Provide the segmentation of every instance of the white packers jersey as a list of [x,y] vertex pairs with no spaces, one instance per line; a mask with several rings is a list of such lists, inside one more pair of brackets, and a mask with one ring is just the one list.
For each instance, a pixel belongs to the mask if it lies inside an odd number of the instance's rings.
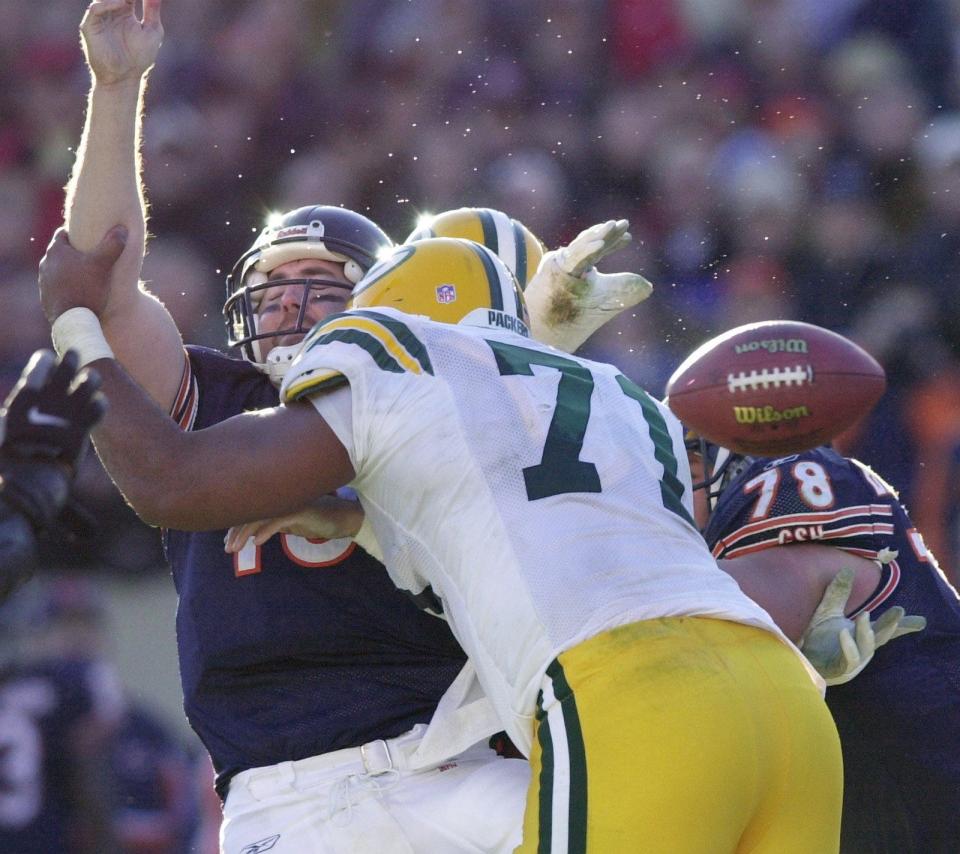
[[[307,395],[347,448],[357,476],[353,483],[381,545],[392,579],[425,606],[441,607],[506,729],[521,751],[529,752],[535,703],[545,669],[559,653],[604,630],[633,621],[669,616],[700,615],[742,622],[780,633],[766,613],[742,593],[733,579],[718,568],[692,520],[692,500],[681,425],[670,412],[611,366],[569,356],[507,330],[447,325],[388,309],[350,311],[326,320],[311,332],[286,377],[281,394],[287,402]],[[350,390],[322,394],[345,382]]]

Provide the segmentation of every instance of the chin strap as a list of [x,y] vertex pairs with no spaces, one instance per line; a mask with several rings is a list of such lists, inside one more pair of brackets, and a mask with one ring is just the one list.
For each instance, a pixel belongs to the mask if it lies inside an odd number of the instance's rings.
[[300,349],[300,343],[292,345],[274,347],[268,354],[264,362],[251,362],[256,368],[268,376],[274,386],[279,389],[281,386],[286,373],[296,355]]

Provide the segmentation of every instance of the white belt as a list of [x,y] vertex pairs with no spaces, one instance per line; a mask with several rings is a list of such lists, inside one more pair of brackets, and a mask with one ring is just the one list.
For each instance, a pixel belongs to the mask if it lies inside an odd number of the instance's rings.
[[[393,739],[372,741],[359,747],[337,750],[299,760],[282,762],[275,765],[249,769],[236,775],[230,783],[230,788],[243,786],[258,800],[284,789],[296,789],[307,788],[322,782],[324,778],[333,778],[342,774],[378,776],[394,770],[402,771],[411,769],[411,758],[419,746],[426,728],[426,724],[418,724],[410,731]],[[340,771],[336,776],[329,773],[334,770]]]

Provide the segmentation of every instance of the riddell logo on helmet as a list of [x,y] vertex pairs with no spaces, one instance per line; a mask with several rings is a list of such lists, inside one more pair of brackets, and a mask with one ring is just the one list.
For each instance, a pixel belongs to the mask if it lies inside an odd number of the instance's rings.
[[[274,240],[297,236],[306,235],[308,231],[308,226],[304,225],[294,225],[278,230],[273,236]],[[321,225],[320,234],[323,233]]]

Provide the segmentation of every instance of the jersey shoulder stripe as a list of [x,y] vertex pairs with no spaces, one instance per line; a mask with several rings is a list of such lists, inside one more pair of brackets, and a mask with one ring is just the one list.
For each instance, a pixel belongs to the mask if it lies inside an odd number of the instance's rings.
[[173,403],[171,407],[170,414],[174,421],[184,430],[191,430],[196,417],[199,399],[199,391],[196,377],[194,374],[188,353],[184,349],[184,365],[179,386]]
[[[892,509],[889,505],[871,504],[840,508],[839,510],[815,511],[786,514],[746,524],[717,540],[712,550],[715,556],[722,555],[726,556],[736,545],[747,539],[756,538],[760,539],[764,535],[777,534],[783,529],[802,525],[815,526],[839,530],[861,516],[862,522],[872,526],[879,533],[888,533],[887,528],[892,530],[892,526],[875,521],[874,517],[892,517]],[[776,545],[776,535],[771,544]]]
[[[367,352],[379,369],[393,373],[434,374],[433,368],[425,346],[402,321],[371,311],[356,311],[334,315],[315,327],[304,341],[303,349],[298,361],[316,347],[340,342],[357,346]],[[323,370],[307,370],[284,390],[284,401],[288,402],[313,393],[341,385],[347,381],[342,371],[330,368]]]

